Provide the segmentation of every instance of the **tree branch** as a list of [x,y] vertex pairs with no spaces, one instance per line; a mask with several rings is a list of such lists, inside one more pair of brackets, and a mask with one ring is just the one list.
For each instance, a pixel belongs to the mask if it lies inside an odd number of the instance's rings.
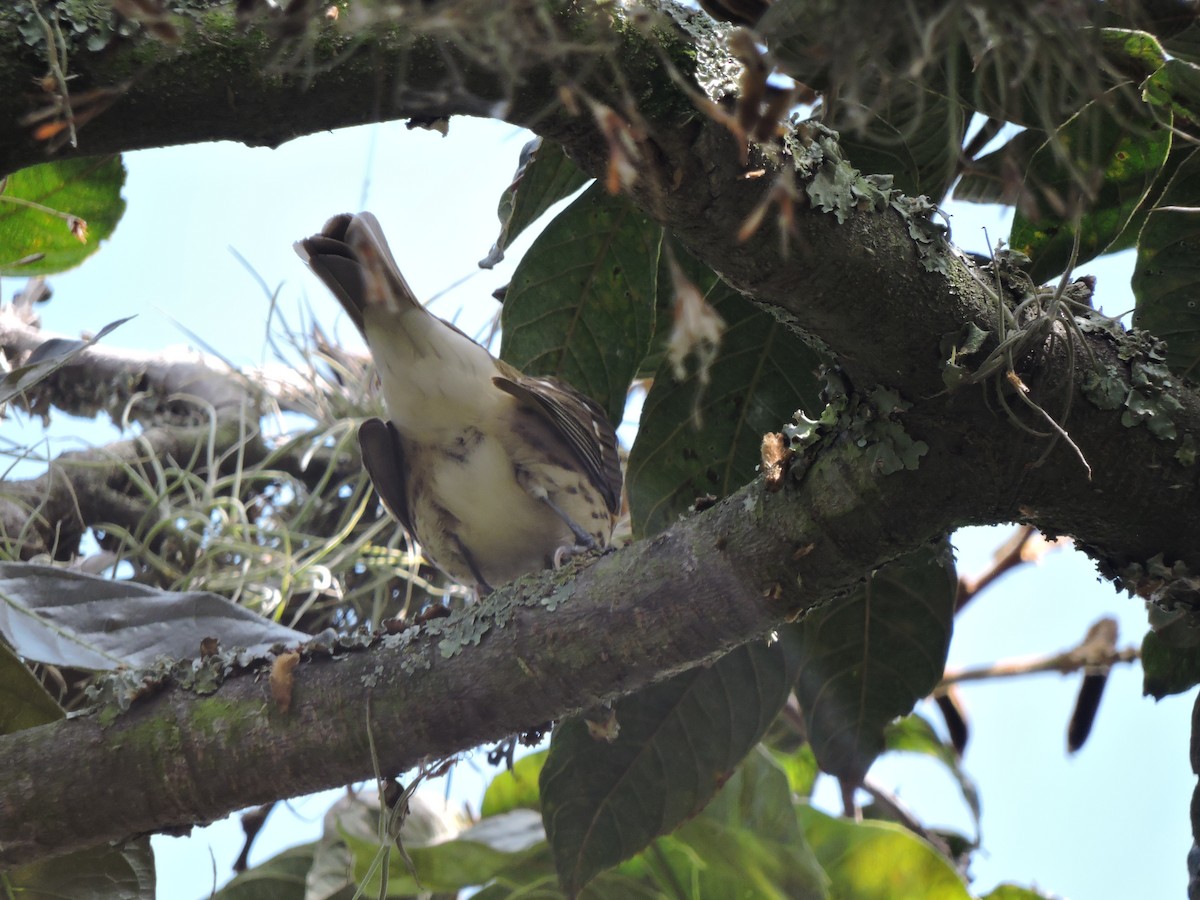
[[[1079,396],[1065,426],[1095,472],[1091,482],[1064,442],[1039,466],[1046,445],[989,411],[975,386],[944,394],[939,341],[971,323],[995,335],[998,307],[964,262],[933,246],[943,272],[929,271],[912,235],[913,218],[891,207],[846,210],[843,221],[809,203],[795,210],[789,253],[781,253],[779,231],[768,223],[739,245],[733,233],[783,183],[801,198],[812,176],[794,173],[791,160],[753,159],[768,174],[747,180],[739,148],[725,126],[699,113],[677,84],[696,64],[683,52],[691,40],[674,24],[644,32],[597,6],[562,3],[557,16],[545,17],[540,4],[446,4],[433,19],[412,18],[409,31],[378,28],[340,37],[329,27],[298,45],[272,39],[261,29],[241,34],[231,20],[210,14],[194,26],[178,51],[137,40],[96,57],[74,56],[81,85],[111,83],[134,57],[160,62],[152,77],[135,78],[127,96],[80,132],[89,153],[218,138],[273,144],[304,132],[385,118],[489,112],[558,140],[589,172],[603,173],[609,161],[608,145],[581,99],[607,104],[636,125],[640,158],[631,197],[729,281],[831,348],[856,385],[887,384],[916,404],[906,419],[910,432],[937,452],[961,456],[965,507],[956,523],[1021,520],[1050,533],[1069,533],[1101,560],[1110,574],[1158,555],[1200,569],[1200,479],[1176,457],[1179,436],[1200,432],[1200,397],[1172,383],[1163,392],[1179,405],[1172,440],[1122,424],[1123,409],[1103,410]],[[1129,382],[1131,360],[1117,357],[1118,337],[1097,330],[1088,337],[1091,353],[1065,351],[1068,339],[1052,330],[1048,342],[1020,361],[1022,380],[1051,415],[1064,408],[1063,387],[1081,384],[1086,360],[1094,356]],[[0,141],[0,168],[33,162],[40,152],[31,140],[14,135]],[[1113,502],[1122,496],[1170,496],[1176,516]],[[24,79],[40,72],[38,54],[25,46],[14,69]],[[10,116],[18,115],[16,90],[0,94]],[[0,37],[19,44],[10,20],[0,18]],[[558,85],[577,100],[565,106]]]

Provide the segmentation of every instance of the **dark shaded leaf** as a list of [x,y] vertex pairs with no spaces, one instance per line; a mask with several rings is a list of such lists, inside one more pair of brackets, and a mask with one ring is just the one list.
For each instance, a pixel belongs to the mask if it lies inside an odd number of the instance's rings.
[[0,634],[26,659],[74,668],[108,670],[124,665],[135,667],[148,665],[158,657],[185,658],[199,656],[201,640],[214,636],[226,647],[265,648],[272,644],[306,642],[309,636],[275,623],[220,596],[206,592],[169,592],[126,581],[113,581],[54,567],[20,563],[0,563]]
[[957,581],[948,548],[918,550],[874,572],[854,593],[808,613],[800,624],[803,646],[803,662],[796,690],[807,723],[809,739],[822,770],[857,784],[884,747],[885,726],[929,693],[941,678],[951,635]]
[[578,890],[600,871],[628,858],[703,809],[770,724],[786,700],[800,662],[796,628],[789,625],[772,645],[748,644],[728,654],[712,667],[698,667],[620,701],[615,708],[621,732],[612,744],[593,740],[581,718],[568,721],[557,727],[540,781],[543,817],[561,883],[568,893]]
[[85,349],[100,340],[113,330],[133,318],[127,317],[108,324],[93,336],[85,340],[54,338],[46,341],[35,350],[24,364],[9,371],[0,381],[0,407],[69,363]]
[[1018,132],[999,148],[974,160],[969,169],[955,186],[953,193],[954,199],[979,203],[998,203],[1008,205],[1015,203],[1020,194],[1023,176],[1037,150],[1045,144],[1047,137],[1045,132],[1039,129],[1029,128]]
[[710,495],[720,499],[755,476],[763,433],[778,430],[800,407],[814,413],[820,390],[815,373],[822,359],[789,328],[708,272],[691,263],[687,274],[726,323],[721,345],[709,371],[710,383],[703,386],[696,372],[681,382],[675,379],[669,361],[663,361],[645,400],[638,435],[630,453],[626,479],[634,535],[651,536],[672,524],[699,496]]
[[1177,372],[1190,371],[1200,359],[1200,155],[1194,151],[1179,167],[1155,207],[1149,214],[1139,236],[1137,261],[1131,284],[1137,301],[1133,322],[1136,327],[1146,329],[1167,342],[1167,364]]
[[528,374],[561,376],[601,404],[614,423],[621,422],[627,391],[645,354],[653,332],[661,229],[622,198],[610,196],[600,185],[593,185],[547,225],[519,264],[507,292],[502,311],[502,358]]
[[11,892],[9,896],[24,898],[69,898],[73,900],[110,900],[116,896],[125,900],[155,900],[155,878],[154,859],[148,836],[127,842],[121,847],[103,846],[81,851],[8,870],[4,875],[5,882]]
[[[30,167],[8,176],[0,196],[0,276],[29,276],[59,272],[74,267],[98,249],[100,243],[111,235],[124,211],[126,202],[120,196],[125,177],[124,167],[119,155],[57,161]],[[86,224],[86,240],[81,242],[75,234],[68,216]],[[37,260],[21,262],[36,254]],[[7,202],[5,198],[14,198],[22,202]],[[49,210],[31,207],[31,203]]]
[[0,736],[53,721],[63,717],[65,713],[30,671],[5,643],[0,642]]
[[966,125],[969,120],[960,104],[941,91],[916,89],[893,96],[883,108],[875,111],[861,110],[867,122],[858,128],[842,130],[840,143],[849,161],[865,174],[891,174],[895,187],[910,196],[925,195],[939,203],[955,178]]
[[558,201],[567,198],[591,179],[574,165],[565,155],[560,145],[537,136],[522,148],[519,165],[512,182],[502,195],[498,211],[501,227],[500,235],[486,258],[479,262],[481,268],[490,269],[503,260],[505,251],[521,232]]
[[1149,630],[1144,637],[1141,649],[1141,660],[1143,672],[1143,693],[1158,700],[1169,695],[1183,693],[1200,683],[1200,646],[1175,646],[1157,632]]

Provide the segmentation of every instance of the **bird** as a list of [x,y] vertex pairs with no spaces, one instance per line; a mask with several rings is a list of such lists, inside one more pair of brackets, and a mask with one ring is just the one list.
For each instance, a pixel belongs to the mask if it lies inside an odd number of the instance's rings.
[[363,212],[333,216],[319,233],[295,243],[295,250],[337,299],[366,342],[379,377],[387,418],[368,418],[359,425],[358,437],[363,463],[384,506],[419,543],[425,556],[455,581],[476,587],[481,596],[522,575],[556,566],[575,552],[608,547],[621,502],[622,478],[615,431],[600,405],[564,380],[524,374],[424,307],[403,277],[374,214]]

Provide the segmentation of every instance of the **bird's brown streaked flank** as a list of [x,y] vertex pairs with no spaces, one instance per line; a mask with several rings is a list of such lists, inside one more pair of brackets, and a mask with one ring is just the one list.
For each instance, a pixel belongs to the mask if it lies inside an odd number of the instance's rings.
[[369,418],[360,425],[359,441],[366,470],[388,509],[420,543],[425,554],[451,577],[484,590],[554,564],[564,551],[607,547],[619,508],[622,481],[615,432],[599,405],[563,381],[524,375],[421,306],[400,272],[373,214],[363,213],[330,218],[321,233],[297,243],[295,249],[334,294],[367,342],[380,377],[388,420]]

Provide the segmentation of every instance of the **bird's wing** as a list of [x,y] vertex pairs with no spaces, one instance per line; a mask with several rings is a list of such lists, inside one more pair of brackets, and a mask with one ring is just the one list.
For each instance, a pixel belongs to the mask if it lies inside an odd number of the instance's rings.
[[395,426],[390,422],[375,418],[368,418],[361,423],[358,436],[363,463],[377,492],[390,512],[405,528],[410,534],[415,535],[408,503],[406,483],[406,468],[401,444]]
[[592,483],[604,498],[609,512],[616,516],[620,511],[622,479],[616,434],[602,408],[590,398],[566,383],[553,379],[516,375],[512,377],[496,376],[492,383],[525,405],[539,412],[574,452]]

